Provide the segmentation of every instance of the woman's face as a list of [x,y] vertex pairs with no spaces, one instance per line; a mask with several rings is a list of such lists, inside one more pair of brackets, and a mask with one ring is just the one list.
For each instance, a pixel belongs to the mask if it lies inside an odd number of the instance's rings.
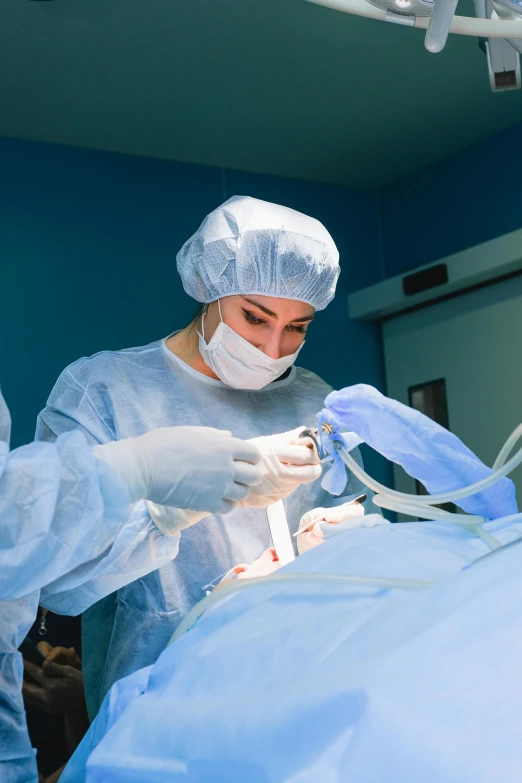
[[[307,328],[314,317],[315,311],[311,305],[293,299],[283,299],[253,294],[251,295],[235,295],[222,298],[220,302],[223,322],[254,346],[271,358],[276,359],[293,354],[301,345],[305,338]],[[204,322],[205,340],[209,342],[220,322],[218,303],[213,301],[209,306]]]

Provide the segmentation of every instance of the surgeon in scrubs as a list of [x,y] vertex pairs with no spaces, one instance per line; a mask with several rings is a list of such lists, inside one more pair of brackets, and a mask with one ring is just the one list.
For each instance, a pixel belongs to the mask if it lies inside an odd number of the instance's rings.
[[[265,480],[250,492],[249,505],[258,508],[236,508],[227,514],[195,515],[149,502],[148,512],[158,525],[182,530],[178,556],[171,562],[121,588],[89,609],[83,616],[83,654],[87,701],[91,719],[114,681],[156,661],[184,614],[204,597],[209,587],[238,563],[254,563],[271,544],[265,507],[286,494],[285,509],[291,533],[296,531],[302,516],[315,508],[342,506],[362,492],[362,485],[351,475],[343,495],[334,499],[320,486],[318,464],[308,464],[299,440],[299,426],[314,426],[330,387],[313,372],[294,366],[316,311],[324,309],[333,298],[339,273],[338,253],[330,234],[320,222],[294,210],[248,197],[233,197],[209,214],[200,227],[178,252],[177,267],[186,293],[203,306],[194,321],[169,336],[145,346],[118,351],[106,351],[76,361],[61,374],[37,423],[37,439],[52,441],[63,433],[77,428],[93,445],[136,436],[155,428],[176,425],[205,425],[231,431],[235,437],[252,440],[262,452]],[[44,604],[59,614],[69,602],[67,590]],[[352,454],[360,462],[358,450]]]
[[[166,529],[162,532],[151,519],[143,502],[135,506],[136,514],[130,519],[130,506],[145,497],[167,508],[170,504],[198,510],[230,511],[238,501],[247,502],[249,493],[264,480],[257,446],[234,438],[228,432],[196,427],[173,427],[147,432],[144,436],[92,447],[78,430],[59,436],[54,443],[35,443],[9,452],[10,415],[0,392],[0,782],[5,783],[35,783],[38,778],[35,757],[28,737],[21,689],[23,669],[21,657],[17,650],[34,621],[38,604],[65,588],[70,598],[66,611],[73,615],[124,584],[170,561],[177,554],[179,534]],[[75,588],[78,592],[78,603],[74,601]]]

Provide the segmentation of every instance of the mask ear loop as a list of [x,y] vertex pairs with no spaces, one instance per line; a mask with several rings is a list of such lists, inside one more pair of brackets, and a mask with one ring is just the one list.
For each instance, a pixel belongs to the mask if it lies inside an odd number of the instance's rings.
[[[206,303],[203,310],[201,321],[202,334],[201,335],[203,339],[206,343],[205,337],[204,330],[204,320],[208,312],[209,307],[209,303]],[[220,322],[223,323],[220,304],[220,300],[219,299],[217,300],[220,318]]]
[[204,305],[204,306],[201,317],[201,329],[202,331],[201,335],[198,331],[198,335],[204,339],[202,340],[205,340],[204,329],[204,321],[206,314],[207,314],[209,305],[208,304],[208,303]]

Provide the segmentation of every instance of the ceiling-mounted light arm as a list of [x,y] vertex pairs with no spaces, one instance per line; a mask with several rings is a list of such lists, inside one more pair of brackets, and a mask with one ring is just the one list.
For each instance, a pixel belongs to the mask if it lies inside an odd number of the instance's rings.
[[[475,17],[482,19],[490,19],[493,9],[491,2],[491,0],[474,0],[474,5]],[[487,50],[486,45],[487,39],[482,37],[478,38],[478,46],[487,57]]]
[[425,46],[427,50],[433,53],[437,53],[443,50],[447,40],[456,10],[458,0],[435,0],[432,13],[429,19],[428,27],[425,39]]
[[[511,22],[521,24],[522,20],[522,8],[519,3],[506,0],[505,4],[502,3],[498,2],[490,3],[493,9],[492,18],[494,19],[511,20]],[[522,40],[513,37],[505,39],[518,53],[522,53]]]
[[446,43],[454,16],[458,0],[435,0],[428,26],[427,32],[425,38],[425,46],[428,51],[435,53],[441,52]]
[[[522,25],[515,20],[474,18],[474,17],[453,16],[449,33],[482,38],[522,39]],[[309,2],[343,12],[383,21],[386,21],[386,11],[370,4],[365,0],[306,0]],[[427,29],[429,24],[429,18],[425,16],[415,16],[414,26],[418,28]]]
[[506,39],[507,43],[509,43],[518,53],[522,53],[522,40],[520,39],[516,39],[510,38],[512,39]]
[[522,19],[522,0],[490,0],[492,1],[488,3],[494,10],[493,18],[500,19],[506,21],[512,21],[519,24]]
[[[478,18],[498,20],[501,18],[504,20],[509,20],[520,23],[522,19],[513,12],[503,7],[501,11],[501,16],[497,13],[491,0],[474,0],[475,16]],[[522,39],[511,38],[506,40],[518,53],[522,53]],[[480,39],[481,47],[485,52],[485,39]]]
[[[489,37],[490,38],[479,38],[479,45],[486,56],[490,85],[493,92],[503,92],[522,88],[522,83],[519,53],[522,53],[522,39],[501,39]],[[495,21],[501,19],[495,8],[500,8],[503,20],[509,20],[512,25],[522,21],[512,10],[505,7],[497,0],[474,0],[475,15],[479,18]],[[506,4],[513,5],[513,0],[506,0]]]

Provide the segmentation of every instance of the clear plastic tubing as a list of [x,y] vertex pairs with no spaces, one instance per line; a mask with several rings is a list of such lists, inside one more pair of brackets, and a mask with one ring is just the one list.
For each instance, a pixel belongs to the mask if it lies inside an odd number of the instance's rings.
[[364,484],[377,493],[372,502],[380,507],[414,516],[456,524],[467,529],[471,533],[478,536],[494,550],[502,546],[494,536],[483,530],[482,525],[486,520],[480,516],[450,513],[432,506],[448,502],[453,502],[477,493],[492,485],[515,469],[522,461],[522,448],[506,463],[507,458],[516,444],[522,436],[522,423],[511,434],[502,448],[494,464],[492,474],[478,482],[463,488],[445,493],[423,496],[405,494],[388,488],[376,481],[361,468],[346,450],[341,442],[333,440],[332,444],[345,464]]
[[[417,504],[430,506],[448,502],[453,502],[480,492],[493,485],[500,479],[512,472],[522,461],[522,448],[507,462],[493,469],[493,473],[478,482],[460,489],[434,495],[420,496],[406,494],[393,490],[382,485],[367,474],[357,464],[339,441],[333,440],[332,444],[351,471],[367,486],[375,492],[387,498],[401,500],[411,501]],[[522,435],[522,424],[512,434],[501,450],[495,464],[501,459],[505,458],[516,442]],[[509,443],[511,448],[506,450]]]
[[451,513],[439,508],[386,498],[381,495],[374,495],[373,500],[374,504],[380,507],[393,511],[419,517],[422,519],[433,520],[454,524],[462,527],[480,538],[493,549],[501,548],[501,544],[497,539],[482,528],[481,525],[486,521],[484,517],[474,515]]
[[171,638],[169,644],[175,641],[194,625],[200,617],[216,603],[224,598],[229,594],[263,585],[291,585],[295,584],[314,585],[318,584],[335,588],[356,587],[393,590],[393,589],[413,591],[422,590],[437,584],[432,580],[425,580],[375,577],[353,576],[330,574],[297,574],[273,574],[269,576],[243,580],[234,579],[227,583],[221,585],[190,610],[182,620]]
[[513,432],[507,440],[494,463],[493,470],[497,470],[503,466],[514,447],[522,436],[522,424],[520,424]]

